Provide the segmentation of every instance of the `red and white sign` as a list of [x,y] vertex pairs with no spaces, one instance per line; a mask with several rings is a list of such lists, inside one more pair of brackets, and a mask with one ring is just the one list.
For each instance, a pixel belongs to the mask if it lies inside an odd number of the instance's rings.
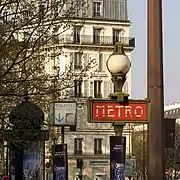
[[123,104],[115,101],[105,100],[91,100],[89,101],[90,109],[89,107],[90,112],[89,121],[92,122],[124,122],[122,121],[129,122],[146,122],[148,121],[149,111],[149,104],[148,102],[143,100],[141,101],[139,101],[129,100],[128,104]]
[[1,179],[4,180],[9,180],[9,176],[5,176]]

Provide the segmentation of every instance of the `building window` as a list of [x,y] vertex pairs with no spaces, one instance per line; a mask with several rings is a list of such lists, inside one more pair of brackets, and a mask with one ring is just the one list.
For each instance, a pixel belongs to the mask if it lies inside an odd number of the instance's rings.
[[75,80],[74,83],[74,93],[75,97],[82,97],[82,81],[80,80]]
[[100,1],[94,1],[93,4],[93,16],[96,17],[101,17],[102,15],[102,2]]
[[100,138],[95,138],[94,141],[94,154],[102,154],[102,139]]
[[118,30],[115,30],[114,28],[113,33],[113,44],[116,44],[114,43],[120,42],[120,32],[122,31]]
[[74,69],[77,70],[81,70],[82,68],[82,53],[80,52],[75,52],[74,55]]
[[102,98],[101,89],[102,81],[94,81],[94,98]]
[[94,44],[100,44],[100,35],[101,29],[95,29],[94,27],[93,32],[93,40]]
[[83,138],[75,138],[74,141],[74,154],[82,154],[82,144]]
[[81,27],[74,27],[73,34],[73,42],[76,43],[80,43],[80,35]]

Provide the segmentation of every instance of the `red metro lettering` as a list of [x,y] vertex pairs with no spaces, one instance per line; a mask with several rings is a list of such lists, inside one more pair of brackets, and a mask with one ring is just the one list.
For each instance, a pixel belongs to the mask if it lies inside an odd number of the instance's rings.
[[115,120],[138,120],[136,121],[146,119],[146,104],[140,104],[136,103],[127,105],[121,105],[117,103],[93,103],[93,119],[98,119],[96,120],[104,119],[105,122],[105,119],[110,120],[110,119]]

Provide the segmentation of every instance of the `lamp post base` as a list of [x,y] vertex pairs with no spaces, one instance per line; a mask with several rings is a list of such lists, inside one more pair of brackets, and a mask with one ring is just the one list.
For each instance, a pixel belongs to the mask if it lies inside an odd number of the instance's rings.
[[122,136],[124,125],[125,127],[125,123],[115,123],[113,124],[114,128],[114,131],[116,136]]

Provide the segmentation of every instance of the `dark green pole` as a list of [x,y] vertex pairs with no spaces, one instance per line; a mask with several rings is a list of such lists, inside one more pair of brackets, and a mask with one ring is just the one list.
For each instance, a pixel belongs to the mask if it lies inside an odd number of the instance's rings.
[[5,174],[8,175],[9,173],[9,142],[7,142],[6,149],[6,170]]
[[[123,90],[122,92],[123,86],[126,80],[126,74],[119,72],[121,73],[111,73],[112,77],[112,81],[114,85],[114,93],[110,95],[111,99],[114,100],[121,102],[122,102],[126,99],[124,98],[128,98],[128,94],[123,92]],[[124,125],[125,127],[125,123],[115,123],[113,124],[114,128],[114,131],[116,136],[122,136]],[[112,55],[125,55],[123,47],[120,43],[117,43],[115,46],[114,51]]]
[[61,129],[61,144],[64,144],[64,126],[62,126]]

